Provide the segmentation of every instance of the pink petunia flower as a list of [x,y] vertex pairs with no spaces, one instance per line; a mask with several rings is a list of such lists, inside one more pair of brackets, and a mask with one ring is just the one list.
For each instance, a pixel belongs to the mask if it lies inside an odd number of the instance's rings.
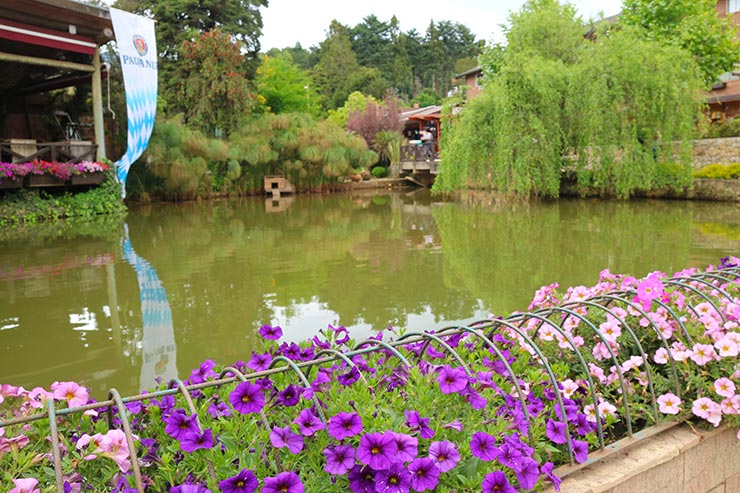
[[36,488],[37,483],[38,485],[38,480],[34,478],[23,478],[19,479],[13,479],[13,482],[16,486],[7,492],[9,493],[40,493],[40,489]]
[[715,392],[722,397],[731,398],[735,395],[735,391],[736,387],[734,383],[729,378],[723,377],[715,380],[714,385]]
[[64,400],[68,401],[69,407],[77,407],[85,405],[89,399],[89,393],[85,388],[74,382],[55,382],[51,387],[55,399]]
[[715,350],[713,346],[705,344],[700,344],[698,343],[693,346],[690,356],[689,355],[690,359],[700,366],[704,366],[709,362],[714,360],[717,355]]
[[670,392],[662,395],[658,397],[657,401],[659,405],[659,409],[661,413],[675,415],[679,413],[681,409],[680,408],[682,401],[679,397]]

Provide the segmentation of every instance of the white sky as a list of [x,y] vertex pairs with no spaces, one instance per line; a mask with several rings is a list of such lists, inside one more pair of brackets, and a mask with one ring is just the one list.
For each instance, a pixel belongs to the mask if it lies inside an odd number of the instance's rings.
[[[395,14],[400,23],[400,28],[404,33],[414,28],[423,36],[431,20],[458,22],[466,26],[480,39],[499,42],[504,40],[499,24],[505,23],[510,13],[519,11],[525,0],[435,0],[415,1],[393,0],[374,0],[364,3],[353,0],[269,0],[268,8],[262,9],[263,21],[263,35],[260,39],[262,51],[277,48],[293,47],[297,41],[306,49],[318,44],[325,39],[330,22],[334,19],[345,25],[354,26],[362,22],[363,18],[371,14],[386,22]],[[584,20],[598,17],[600,11],[609,16],[619,13],[622,0],[570,0]]]

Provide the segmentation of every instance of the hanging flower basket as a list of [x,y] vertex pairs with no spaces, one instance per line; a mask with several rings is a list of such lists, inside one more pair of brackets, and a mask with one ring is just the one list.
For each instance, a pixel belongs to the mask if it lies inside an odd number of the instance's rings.
[[53,175],[45,174],[28,174],[27,177],[27,186],[32,188],[41,187],[61,187],[65,185],[64,181]]
[[73,186],[84,185],[99,185],[103,182],[104,178],[104,172],[100,171],[101,172],[86,173],[78,175],[73,175],[70,177],[69,184]]

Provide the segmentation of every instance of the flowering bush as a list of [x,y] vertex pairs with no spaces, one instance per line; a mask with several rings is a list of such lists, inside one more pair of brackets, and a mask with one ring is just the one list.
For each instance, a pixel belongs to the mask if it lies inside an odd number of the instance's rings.
[[[554,284],[538,290],[528,312],[496,317],[471,326],[421,334],[397,334],[392,344],[386,331],[355,346],[344,327],[331,327],[304,344],[281,342],[282,329],[266,324],[258,330],[264,341],[247,360],[222,371],[232,375],[253,374],[236,384],[207,385],[220,379],[215,362],[207,360],[187,378],[190,398],[161,392],[129,402],[115,413],[113,428],[93,409],[66,414],[58,423],[65,491],[131,491],[139,470],[146,491],[191,492],[318,492],[377,492],[406,493],[411,491],[512,492],[530,489],[543,482],[561,483],[554,468],[568,462],[584,463],[591,451],[645,426],[666,420],[691,419],[717,427],[721,422],[738,423],[740,396],[735,393],[739,375],[737,357],[740,347],[740,258],[724,258],[720,269],[679,271],[672,279],[657,271],[642,279],[602,272],[598,285],[572,287],[562,294]],[[0,490],[33,491],[37,484],[53,484],[53,469],[49,464],[49,421],[42,419],[26,423],[0,426]],[[42,413],[48,400],[75,408],[91,401],[87,390],[73,382],[56,382],[50,390],[0,386],[0,416],[2,420]],[[135,436],[136,458],[130,457],[120,416],[125,411]]]
[[0,181],[7,179],[15,181],[22,180],[27,174],[38,175],[49,175],[54,176],[62,181],[67,181],[71,176],[89,173],[103,172],[108,170],[108,166],[103,163],[85,161],[78,163],[52,162],[40,160],[34,160],[33,162],[25,163],[0,163]]
[[8,180],[12,181],[16,181],[21,180],[30,172],[31,168],[30,164],[28,163],[21,164],[0,162],[0,181]]

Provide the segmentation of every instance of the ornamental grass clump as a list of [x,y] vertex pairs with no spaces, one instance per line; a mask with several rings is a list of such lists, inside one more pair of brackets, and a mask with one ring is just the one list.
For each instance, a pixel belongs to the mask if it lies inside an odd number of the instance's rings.
[[[152,392],[113,410],[111,427],[101,409],[84,408],[57,418],[61,479],[65,491],[136,491],[137,477],[143,492],[312,492],[399,493],[431,491],[483,492],[520,491],[551,483],[559,491],[558,465],[585,463],[590,453],[649,425],[686,419],[712,427],[738,423],[740,396],[736,394],[740,345],[740,259],[728,256],[717,269],[682,271],[671,277],[657,271],[642,279],[602,271],[598,284],[559,290],[555,283],[538,290],[528,311],[422,334],[406,334],[388,329],[356,345],[345,328],[330,326],[308,342],[283,342],[281,328],[267,324],[259,328],[263,343],[246,360],[221,369],[209,359],[194,370],[186,381],[169,383],[180,391]],[[55,477],[50,454],[50,427],[47,419],[7,425],[10,419],[43,414],[50,401],[60,408],[92,402],[86,389],[72,382],[57,382],[50,391],[2,385],[0,397],[0,488],[50,489]],[[133,434],[134,458],[122,430],[129,426]]]

